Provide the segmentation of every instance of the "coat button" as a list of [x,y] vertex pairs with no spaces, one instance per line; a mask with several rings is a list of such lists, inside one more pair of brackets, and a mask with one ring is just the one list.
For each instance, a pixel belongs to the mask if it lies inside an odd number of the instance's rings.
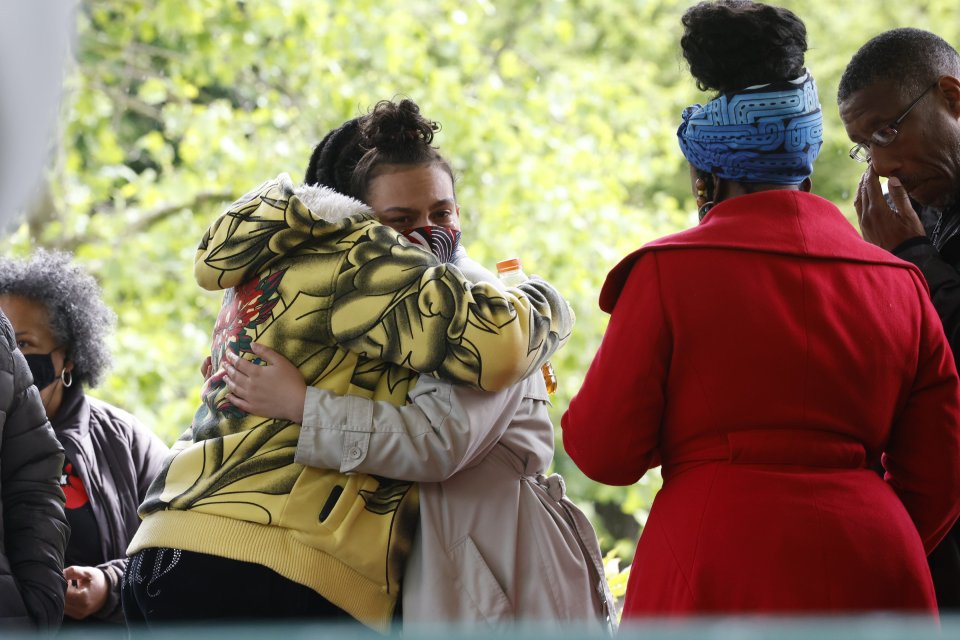
[[349,449],[349,455],[351,459],[356,460],[360,458],[362,454],[361,450],[358,446],[354,446]]

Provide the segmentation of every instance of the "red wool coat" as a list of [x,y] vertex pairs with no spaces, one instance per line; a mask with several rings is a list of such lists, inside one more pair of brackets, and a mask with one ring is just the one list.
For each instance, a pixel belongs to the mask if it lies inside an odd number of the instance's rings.
[[565,450],[589,477],[605,484],[628,485],[662,462],[664,480],[640,539],[627,590],[624,617],[692,613],[852,611],[874,609],[937,610],[925,557],[957,518],[960,507],[960,386],[951,353],[919,270],[864,242],[831,203],[809,193],[779,190],[738,197],[715,206],[698,227],[654,242],[630,255],[609,274],[599,301],[612,318],[581,388],[561,420]]

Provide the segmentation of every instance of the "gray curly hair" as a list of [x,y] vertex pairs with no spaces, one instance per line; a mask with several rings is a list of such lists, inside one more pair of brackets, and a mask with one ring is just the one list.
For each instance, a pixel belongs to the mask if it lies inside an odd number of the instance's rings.
[[66,349],[66,359],[74,363],[73,378],[89,386],[96,386],[110,367],[111,360],[107,337],[115,324],[116,316],[102,300],[100,287],[94,278],[72,262],[70,255],[64,252],[39,249],[27,259],[0,258],[0,294],[16,295],[40,304],[46,308],[51,330],[59,345]]

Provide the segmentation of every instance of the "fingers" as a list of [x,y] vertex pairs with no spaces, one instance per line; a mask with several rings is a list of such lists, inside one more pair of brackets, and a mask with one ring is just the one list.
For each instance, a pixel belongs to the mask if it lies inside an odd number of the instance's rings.
[[228,350],[227,355],[227,362],[223,363],[225,373],[223,379],[228,389],[232,394],[244,397],[247,395],[248,386],[250,381],[249,377],[239,368],[246,362]]
[[862,226],[864,211],[865,213],[866,207],[864,201],[865,196],[864,193],[865,189],[866,171],[861,177],[858,183],[854,204],[858,219]]
[[888,191],[897,211],[902,214],[913,213],[914,211],[906,190],[898,178],[892,176],[888,180]]
[[89,582],[93,576],[93,572],[98,570],[94,568],[85,566],[67,566],[63,572],[65,578],[69,581],[73,580],[81,582]]
[[268,347],[255,342],[251,344],[251,351],[264,360],[268,365],[272,365],[276,364],[278,359],[283,358],[280,354]]
[[229,391],[233,394],[243,397],[248,396],[250,387],[249,382],[249,378],[238,372],[230,365],[226,365],[226,373],[223,379]]
[[862,233],[866,239],[870,240],[875,226],[881,223],[881,219],[885,218],[885,214],[896,215],[885,200],[879,177],[872,165],[868,164],[867,168],[861,177],[854,203]]
[[261,344],[253,343],[250,350],[265,363],[257,364],[246,359],[231,351],[226,352],[226,361],[223,365],[225,371],[224,380],[231,394],[239,400],[235,405],[245,411],[252,412],[248,400],[257,401],[256,392],[257,385],[270,384],[282,379],[282,373],[292,368],[299,378],[299,373],[295,367],[279,353]]
[[68,566],[62,571],[67,581],[67,589],[65,595],[64,612],[66,616],[75,619],[82,619],[87,617],[87,595],[90,579],[83,566]]
[[226,373],[226,377],[236,385],[245,385],[250,373],[253,371],[247,367],[255,366],[239,356],[229,351],[226,354],[226,362],[222,363]]
[[[238,398],[245,403],[243,399],[249,397],[255,385],[257,375],[262,372],[263,366],[252,363],[231,351],[226,351],[226,360],[223,364],[225,372],[224,381],[232,395]],[[248,406],[235,402],[234,404],[245,411]]]
[[227,362],[225,367],[229,373],[232,367],[240,375],[249,377],[255,374],[259,369],[261,365],[255,364],[246,359],[239,356],[231,351],[227,351]]
[[863,177],[863,202],[866,210],[885,203],[879,177],[872,165],[868,165],[868,168]]
[[79,589],[88,581],[88,577],[81,571],[81,567],[75,566],[69,566],[64,569],[63,573],[68,585],[67,594],[69,598],[72,594],[75,597]]
[[235,406],[246,413],[251,414],[255,413],[252,405],[243,398],[233,393],[231,393],[226,396],[228,401]]
[[862,237],[868,242],[884,249],[891,251],[910,238],[924,235],[923,227],[909,200],[908,195],[899,180],[893,176],[888,179],[888,194],[884,194],[880,181],[880,177],[872,165],[868,165],[859,184],[855,204]]

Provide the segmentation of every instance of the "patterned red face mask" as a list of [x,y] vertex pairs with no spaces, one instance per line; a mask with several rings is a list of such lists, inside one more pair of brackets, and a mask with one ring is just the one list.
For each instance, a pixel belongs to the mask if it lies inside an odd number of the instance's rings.
[[434,254],[441,262],[446,263],[450,261],[459,244],[461,232],[451,228],[436,226],[427,226],[407,230],[402,233],[409,241]]

